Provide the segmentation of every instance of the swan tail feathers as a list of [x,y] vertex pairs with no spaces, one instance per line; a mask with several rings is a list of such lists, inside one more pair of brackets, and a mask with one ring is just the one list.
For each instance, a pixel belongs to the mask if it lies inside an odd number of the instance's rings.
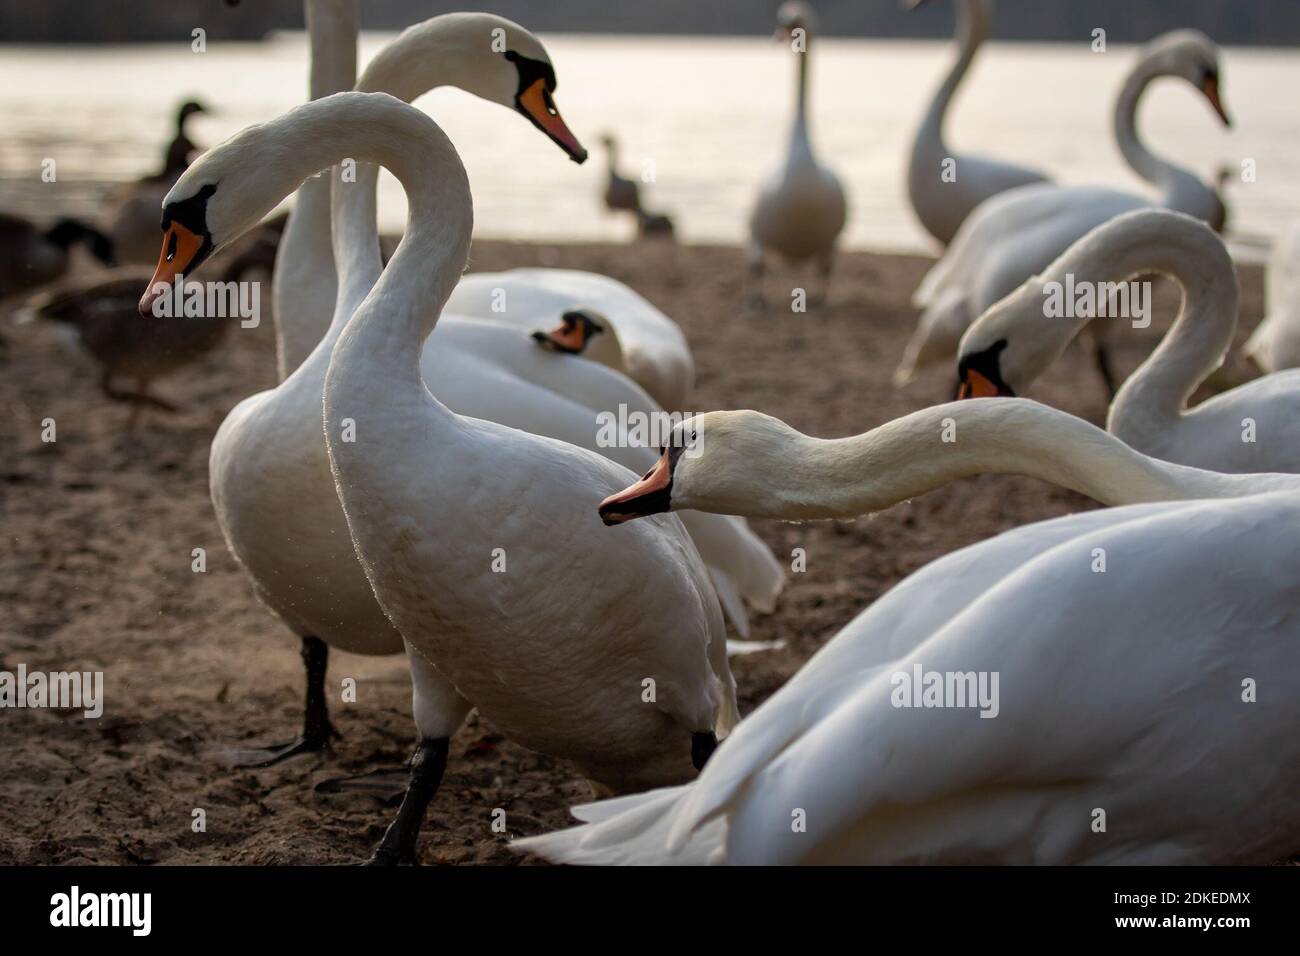
[[923,368],[948,361],[954,362],[961,338],[969,324],[965,294],[958,288],[945,293],[936,301],[930,304],[918,320],[917,327],[907,344],[902,358],[894,374],[894,384],[901,388],[912,382]]
[[724,612],[741,638],[748,638],[751,632],[748,616],[744,603],[736,586],[725,572],[715,567],[708,567],[709,575],[720,603]]
[[703,865],[720,860],[725,834],[723,825],[712,828],[676,851],[669,851],[667,836],[682,800],[691,788],[689,784],[577,807],[570,811],[586,825],[513,841],[509,846],[516,852],[534,854],[554,863],[578,865]]

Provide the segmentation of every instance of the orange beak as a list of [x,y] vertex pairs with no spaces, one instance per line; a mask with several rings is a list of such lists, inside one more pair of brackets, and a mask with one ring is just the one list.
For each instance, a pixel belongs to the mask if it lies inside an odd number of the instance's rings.
[[1201,90],[1226,127],[1231,127],[1232,123],[1221,101],[1218,79],[1216,75],[1208,74],[1202,85]]
[[518,108],[540,129],[558,145],[577,163],[582,164],[589,154],[566,125],[554,103],[543,79],[539,78],[530,86],[516,97]]
[[970,369],[960,387],[957,395],[957,399],[999,397],[999,389],[986,377],[977,371]]
[[538,331],[533,333],[533,337],[542,347],[573,354],[580,354],[586,346],[586,340],[582,327],[577,323],[570,325],[563,324],[550,332],[545,333]]
[[157,267],[147,289],[139,302],[139,310],[142,315],[150,314],[155,301],[165,295],[178,275],[197,265],[205,255],[205,249],[208,243],[205,237],[198,235],[179,223],[172,223],[164,233],[162,247]]
[[672,472],[669,451],[665,450],[658,463],[641,479],[622,491],[608,497],[601,503],[598,510],[604,524],[611,526],[636,518],[668,511],[670,506],[668,492],[672,479]]

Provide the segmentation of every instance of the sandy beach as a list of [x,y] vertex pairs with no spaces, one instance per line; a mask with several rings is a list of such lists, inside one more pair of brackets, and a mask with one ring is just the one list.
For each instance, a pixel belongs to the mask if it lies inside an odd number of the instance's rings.
[[[234,330],[221,348],[187,371],[160,383],[157,391],[183,408],[174,416],[146,410],[133,433],[125,429],[130,409],[102,398],[93,365],[44,324],[5,326],[0,375],[5,441],[0,470],[0,511],[6,544],[0,552],[0,669],[105,671],[105,707],[100,720],[56,710],[7,711],[0,719],[6,773],[0,776],[0,864],[348,863],[366,858],[392,811],[367,793],[320,794],[312,788],[323,779],[397,765],[410,750],[409,686],[401,660],[332,655],[327,685],[333,718],[343,735],[332,756],[302,756],[270,769],[231,771],[218,758],[222,748],[287,739],[299,728],[303,680],[296,640],[262,607],[224,546],[207,493],[207,455],[212,433],[238,399],[274,384],[273,329],[267,320],[256,330]],[[856,433],[949,396],[949,373],[931,376],[905,394],[889,380],[915,315],[907,300],[929,259],[848,253],[827,306],[801,315],[775,308],[762,316],[741,312],[742,253],[736,248],[666,245],[537,245],[482,241],[474,246],[471,270],[540,265],[601,271],[632,285],[682,325],[699,369],[693,410],[755,408],[778,416],[807,433],[827,437]],[[1096,506],[1085,499],[1029,479],[993,476],[959,482],[868,520],[805,525],[752,523],[786,564],[793,547],[807,550],[807,571],[792,574],[776,614],[755,619],[755,639],[786,641],[784,649],[734,660],[743,713],[754,710],[863,607],[925,562],[1018,525]],[[445,780],[430,809],[419,847],[425,864],[513,863],[508,837],[548,831],[567,823],[566,807],[589,796],[587,785],[568,764],[503,741],[488,723],[474,716],[453,741]],[[1032,396],[1100,423],[1107,402],[1088,355],[1077,346],[1044,379]],[[1150,351],[1178,307],[1172,287],[1161,284],[1153,327],[1117,333],[1117,367],[1125,375]],[[1261,313],[1262,273],[1244,267],[1241,342]],[[780,272],[770,278],[769,298],[803,280]],[[357,702],[338,700],[346,677],[357,679]],[[57,442],[41,442],[42,419],[57,422]],[[193,548],[206,549],[207,572],[191,571]],[[1223,375],[1246,378],[1235,353]],[[496,809],[505,810],[505,833],[492,829]],[[201,808],[207,830],[191,826]]]

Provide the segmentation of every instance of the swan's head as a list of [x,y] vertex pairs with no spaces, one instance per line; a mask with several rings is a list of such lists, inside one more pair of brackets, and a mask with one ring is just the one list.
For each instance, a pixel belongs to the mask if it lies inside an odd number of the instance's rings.
[[1013,397],[1024,391],[1035,378],[1054,361],[1073,335],[1074,329],[1068,319],[1046,316],[1042,280],[1034,276],[1012,293],[989,308],[962,336],[958,349],[958,398]]
[[817,28],[817,17],[811,5],[803,0],[786,0],[777,11],[775,39],[788,40],[792,38],[796,29],[803,29],[807,35],[815,33]]
[[578,163],[586,161],[587,151],[565,124],[553,99],[558,80],[548,53],[538,37],[509,19],[486,13],[454,13],[434,17],[408,28],[371,61],[357,83],[357,90],[389,93],[409,102],[435,86],[449,83],[476,96],[519,112]]
[[536,331],[532,333],[532,338],[544,349],[578,355],[582,354],[595,337],[606,334],[608,321],[604,316],[594,310],[581,308],[567,311],[561,316],[561,324],[550,332]]
[[183,103],[179,108],[177,116],[178,125],[182,125],[187,121],[190,116],[200,113],[205,113],[209,111],[198,101],[191,100]]
[[679,510],[696,510],[721,514],[755,515],[763,509],[761,503],[780,496],[774,485],[790,475],[792,459],[798,458],[794,447],[807,439],[779,420],[752,410],[711,412],[685,420],[675,427],[657,463],[644,477],[626,489],[604,499],[598,510],[605,525],[613,525],[644,516]]
[[1180,77],[1202,92],[1225,126],[1231,126],[1231,121],[1221,98],[1221,74],[1218,48],[1210,38],[1197,30],[1183,29],[1162,34],[1147,45],[1141,58],[1139,67],[1150,74]]

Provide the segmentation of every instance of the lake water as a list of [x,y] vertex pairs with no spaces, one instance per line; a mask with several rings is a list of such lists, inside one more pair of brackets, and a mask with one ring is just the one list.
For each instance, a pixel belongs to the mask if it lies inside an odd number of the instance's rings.
[[[624,168],[635,175],[652,168],[651,203],[674,214],[680,236],[689,241],[741,242],[756,187],[783,156],[793,99],[794,64],[786,46],[759,39],[551,36],[545,38],[560,75],[557,100],[569,125],[594,153],[591,161],[578,168],[520,117],[454,90],[440,90],[418,102],[442,124],[462,154],[474,189],[478,235],[496,238],[606,240],[629,237],[631,223],[605,214],[597,199],[605,170],[596,137],[607,129],[622,139]],[[156,167],[176,102],[197,95],[220,113],[194,122],[192,138],[208,143],[284,111],[304,97],[307,47],[303,34],[284,34],[262,44],[218,44],[197,55],[187,47],[7,48],[0,60],[0,109],[6,132],[0,143],[0,205],[34,213],[87,212],[111,181],[126,181]],[[985,153],[1046,169],[1066,183],[1103,182],[1140,191],[1145,187],[1123,164],[1110,135],[1112,99],[1136,53],[1130,46],[1095,55],[1085,45],[991,44],[984,49],[950,120],[949,143],[959,152]],[[813,134],[820,157],[840,174],[852,203],[846,243],[855,248],[917,250],[930,248],[906,204],[903,177],[911,135],[953,52],[947,43],[822,39],[812,51]],[[1300,89],[1300,58],[1285,50],[1228,50],[1224,52],[1223,93],[1236,127],[1224,131],[1203,99],[1183,82],[1167,80],[1148,91],[1139,124],[1151,148],[1208,177],[1220,166],[1255,160],[1258,181],[1230,186],[1234,233],[1256,246],[1300,214],[1300,157],[1294,90]],[[405,210],[400,189],[391,179],[382,185],[381,214],[385,230],[399,230]],[[363,63],[390,35],[366,33],[361,46]],[[56,159],[59,182],[40,184],[40,161]]]

